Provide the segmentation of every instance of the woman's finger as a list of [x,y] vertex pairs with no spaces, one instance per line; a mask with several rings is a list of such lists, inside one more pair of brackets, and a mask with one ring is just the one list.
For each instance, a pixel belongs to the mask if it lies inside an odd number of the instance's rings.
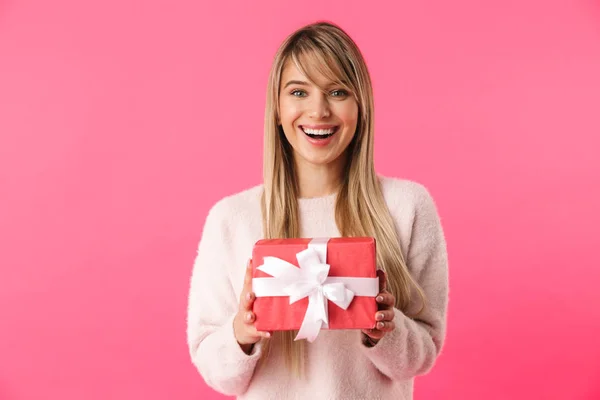
[[249,309],[253,300],[252,288],[252,264],[249,259],[246,267],[243,287],[240,296],[240,310]]
[[395,329],[395,323],[392,321],[378,321],[376,325],[376,329],[382,332],[389,332]]
[[379,287],[381,292],[387,290],[387,276],[386,272],[380,269],[379,268],[376,272],[379,279]]
[[242,306],[242,310],[252,310],[255,297],[254,293],[250,292],[247,292],[241,304]]
[[255,314],[251,311],[249,311],[244,314],[244,323],[252,325],[254,323],[255,319]]
[[259,331],[257,332],[261,337],[265,338],[269,338],[271,337],[271,333],[269,332],[263,331]]
[[265,331],[258,331],[253,325],[250,327],[249,328],[252,336],[257,337],[270,338],[271,336],[271,332]]
[[395,301],[395,297],[390,293],[386,291],[383,291],[377,295],[376,300],[378,304],[385,306],[390,307],[394,306]]
[[376,321],[392,321],[394,318],[394,313],[393,309],[388,309],[386,310],[382,310],[377,312],[376,315]]
[[381,339],[385,334],[386,333],[378,329],[366,329],[368,330],[364,330],[363,333],[368,336],[372,339],[377,340]]
[[248,291],[251,291],[252,285],[253,272],[252,267],[252,261],[250,258],[247,263],[245,274],[244,285],[244,289],[251,289]]

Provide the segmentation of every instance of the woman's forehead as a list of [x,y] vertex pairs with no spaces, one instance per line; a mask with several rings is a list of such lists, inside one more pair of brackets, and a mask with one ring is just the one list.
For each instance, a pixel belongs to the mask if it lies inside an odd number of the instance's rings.
[[295,81],[304,82],[310,85],[315,85],[322,88],[340,82],[341,80],[332,69],[324,66],[316,60],[311,57],[303,57],[303,59],[298,61],[303,63],[299,65],[290,58],[285,63],[282,70],[281,81],[281,86],[283,87],[291,81]]

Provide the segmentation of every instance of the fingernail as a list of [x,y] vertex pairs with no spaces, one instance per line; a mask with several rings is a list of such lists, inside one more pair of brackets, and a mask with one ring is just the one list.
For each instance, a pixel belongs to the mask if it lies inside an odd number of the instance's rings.
[[267,337],[267,338],[271,336],[269,332],[266,332],[265,336]]
[[377,296],[376,300],[377,302],[381,302],[383,301],[383,297],[381,296]]
[[246,316],[246,320],[249,320],[247,321],[251,320],[252,316],[252,315],[251,313],[247,313]]
[[247,300],[251,300],[252,295],[251,295],[250,291],[248,294],[247,292],[246,298]]
[[378,313],[376,317],[378,321],[379,320],[381,320],[385,317],[384,316],[382,313]]
[[384,323],[382,322],[378,322],[377,324],[377,328],[380,329],[382,329],[384,327]]

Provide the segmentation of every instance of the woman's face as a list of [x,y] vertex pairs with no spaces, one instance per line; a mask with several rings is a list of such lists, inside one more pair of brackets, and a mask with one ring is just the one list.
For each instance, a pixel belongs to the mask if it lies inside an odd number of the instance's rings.
[[[353,95],[322,76],[315,76],[314,80],[319,86],[312,84],[297,68],[293,62],[287,61],[282,72],[279,97],[279,110],[280,120],[285,136],[293,148],[297,165],[308,163],[315,165],[339,167],[344,161],[342,155],[347,148],[356,131],[358,118],[358,105]],[[325,92],[321,91],[320,87],[326,88]]]

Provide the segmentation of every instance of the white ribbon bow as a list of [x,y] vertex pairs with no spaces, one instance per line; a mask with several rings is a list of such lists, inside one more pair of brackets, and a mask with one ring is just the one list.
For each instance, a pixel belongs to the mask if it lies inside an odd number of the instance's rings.
[[296,254],[300,268],[284,260],[274,257],[264,257],[263,262],[257,269],[274,277],[272,278],[253,278],[253,291],[257,297],[278,296],[289,296],[291,305],[306,296],[310,300],[302,323],[295,340],[307,339],[310,343],[314,341],[322,327],[328,327],[328,299],[346,311],[355,295],[375,297],[378,293],[379,287],[378,278],[334,277],[328,277],[330,266],[326,264],[327,238],[317,238],[310,241],[307,249]]

